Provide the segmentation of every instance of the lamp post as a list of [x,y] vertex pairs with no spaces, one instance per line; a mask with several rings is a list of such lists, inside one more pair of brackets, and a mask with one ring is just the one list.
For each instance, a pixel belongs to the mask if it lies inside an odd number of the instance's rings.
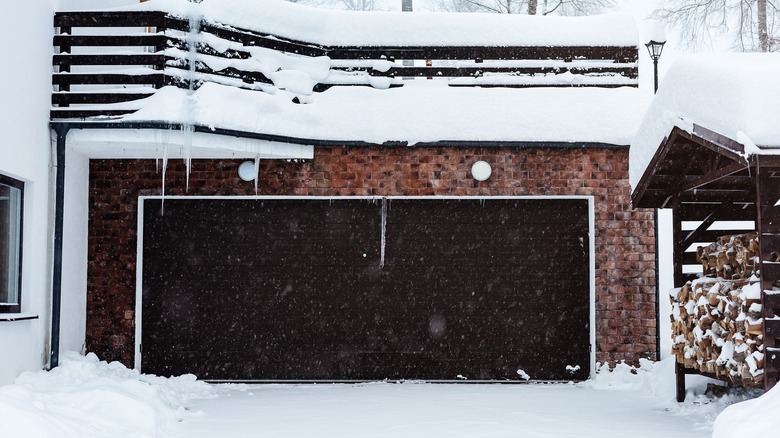
[[[645,45],[647,48],[654,65],[654,94],[658,89],[659,80],[658,71],[658,61],[661,57],[666,40],[665,33],[660,23],[653,21],[649,23],[648,32],[646,37],[648,41]],[[659,224],[659,209],[654,207],[654,226],[655,248],[655,306],[657,322],[656,327],[656,359],[660,361],[661,357],[660,341],[661,337],[660,324],[660,277],[659,272],[660,268],[659,245],[660,247]]]
[[658,76],[658,61],[662,54],[664,46],[666,42],[665,38],[658,41],[652,39],[647,43],[645,44],[651,57],[653,61],[654,67],[654,93],[657,92],[659,79]]

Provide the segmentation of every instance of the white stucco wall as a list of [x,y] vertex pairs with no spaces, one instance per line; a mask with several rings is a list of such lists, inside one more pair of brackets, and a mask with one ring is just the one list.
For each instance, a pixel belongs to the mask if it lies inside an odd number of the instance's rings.
[[39,369],[44,366],[47,351],[49,279],[48,271],[49,221],[49,174],[50,140],[48,125],[51,83],[52,23],[54,0],[42,0],[28,3],[21,7],[4,8],[6,23],[0,27],[0,40],[5,41],[3,66],[0,73],[0,173],[25,182],[23,233],[22,312],[39,315],[39,319],[24,321],[0,321],[0,384],[11,383],[21,371]]
[[[62,291],[60,334],[60,352],[71,351],[83,352],[85,342],[88,235],[89,160],[87,156],[74,148],[74,143],[69,135],[66,152],[66,162],[64,214]],[[114,7],[137,3],[137,0],[59,0],[56,9],[61,11],[70,10],[89,10]]]
[[[0,385],[11,383],[21,372],[44,368],[48,361],[50,322],[52,219],[53,192],[50,171],[52,144],[49,121],[52,63],[53,14],[55,10],[109,7],[135,2],[131,0],[38,0],[21,7],[5,8],[6,24],[0,28],[0,39],[9,43],[5,45],[3,67],[0,74],[0,173],[25,182],[23,236],[22,313],[38,315],[38,319],[21,321],[0,321]],[[82,350],[85,335],[88,175],[88,160],[74,151],[68,151],[66,162],[66,183],[61,324],[60,351]]]
[[89,160],[86,157],[69,147],[66,151],[66,187],[64,203],[62,292],[60,332],[60,352],[71,351],[82,352],[85,340],[86,316],[87,258]]

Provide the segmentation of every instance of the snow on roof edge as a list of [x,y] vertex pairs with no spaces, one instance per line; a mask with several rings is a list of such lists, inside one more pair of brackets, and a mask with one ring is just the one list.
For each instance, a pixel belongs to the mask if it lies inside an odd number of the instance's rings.
[[511,14],[472,13],[348,11],[320,9],[278,0],[205,0],[198,4],[183,0],[151,0],[147,2],[110,9],[114,11],[159,10],[185,17],[200,17],[210,21],[271,34],[298,41],[325,45],[366,46],[607,46],[639,47],[639,31],[634,18],[628,13],[615,13],[583,17],[545,16],[534,16]]
[[631,144],[629,170],[631,188],[634,192],[657,150],[675,125],[690,132],[694,124],[734,140],[746,147],[746,154],[778,154],[780,145],[780,125],[775,122],[780,118],[780,82],[771,80],[780,70],[780,53],[720,53],[687,55],[680,58],[672,65],[663,80]]
[[297,104],[281,95],[240,89],[208,82],[189,96],[186,91],[173,87],[165,87],[143,102],[140,110],[121,119],[125,121],[145,121],[152,120],[194,124],[219,128],[315,140],[357,142],[376,144],[404,143],[409,144],[455,141],[462,142],[540,142],[630,144],[650,97],[648,93],[631,87],[611,88],[586,87],[580,88],[533,88],[525,89],[487,88],[455,88],[429,81],[415,81],[400,88],[384,90],[363,87],[335,87],[315,95],[311,103]]

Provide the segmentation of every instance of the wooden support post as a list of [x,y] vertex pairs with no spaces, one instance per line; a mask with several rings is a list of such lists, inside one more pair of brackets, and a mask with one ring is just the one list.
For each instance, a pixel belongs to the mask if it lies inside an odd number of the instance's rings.
[[[673,281],[674,287],[683,287],[685,280],[683,274],[683,254],[687,248],[684,246],[685,240],[682,229],[682,224],[683,218],[681,212],[679,200],[674,200],[672,207],[672,224],[673,228],[672,232],[673,244]],[[676,397],[678,402],[684,402],[686,391],[685,384],[685,370],[683,364],[676,362],[675,366],[676,384]]]
[[[755,158],[756,168],[754,172],[756,184],[756,190],[757,230],[759,234],[760,258],[761,286],[763,291],[771,290],[780,283],[780,266],[777,259],[780,252],[780,206],[776,205],[780,200],[780,167],[761,166],[761,155]],[[764,342],[765,352],[774,351],[780,344],[780,340],[774,332],[774,326],[766,319],[775,316],[774,300],[767,299],[766,293],[762,293],[762,310],[765,320],[764,329]],[[767,391],[777,383],[779,375],[773,361],[769,360],[766,364],[764,376],[764,386]]]
[[686,374],[683,363],[675,363],[676,398],[677,402],[684,402],[686,394],[686,385],[685,376]]

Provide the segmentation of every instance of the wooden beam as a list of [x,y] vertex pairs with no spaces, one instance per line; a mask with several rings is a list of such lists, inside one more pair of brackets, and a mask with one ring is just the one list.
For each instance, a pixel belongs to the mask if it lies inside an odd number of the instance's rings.
[[[694,180],[682,185],[678,188],[679,192],[684,192],[697,189],[709,184],[716,182],[748,168],[748,164],[738,162],[720,168]],[[749,191],[749,184],[747,188]]]
[[686,393],[686,378],[685,380],[686,371],[683,364],[675,362],[675,374],[676,394],[676,398],[677,402],[681,403],[685,401]]
[[174,38],[161,34],[149,34],[147,35],[54,35],[53,40],[54,46],[65,47],[81,46],[96,47],[100,47],[104,46],[109,47],[129,47],[136,46],[140,47],[153,46],[164,46]]
[[166,75],[161,72],[150,74],[140,74],[136,75],[130,74],[72,73],[58,73],[52,74],[52,83],[56,85],[89,85],[106,84],[129,85],[147,85],[154,86],[158,88],[168,84],[168,80],[166,79]]
[[775,314],[780,315],[780,293],[767,293],[765,290],[763,293],[762,300],[764,315],[766,317],[771,317],[775,315]]
[[542,84],[535,84],[531,83],[525,84],[521,83],[517,84],[507,84],[497,81],[494,83],[486,83],[482,81],[468,84],[463,84],[451,83],[447,85],[450,87],[474,87],[476,86],[482,88],[588,88],[596,86],[600,88],[615,88],[630,87],[637,88],[639,83],[631,84],[598,84],[598,85],[583,83],[564,83]]
[[53,65],[149,65],[161,68],[165,66],[166,62],[174,60],[175,58],[166,56],[161,53],[146,53],[142,54],[57,54],[53,55]]
[[87,12],[57,12],[54,16],[54,27],[158,27],[164,25],[167,13],[160,11],[126,11],[106,12],[91,11]]
[[705,232],[706,232],[710,225],[714,223],[717,218],[716,214],[720,207],[718,207],[709,214],[695,230],[693,230],[683,237],[681,244],[681,248],[688,248],[691,244],[695,242],[697,238]]
[[154,94],[149,92],[141,93],[114,93],[110,92],[77,93],[79,92],[56,92],[52,93],[51,101],[53,105],[88,104],[101,104],[127,102],[149,97]]
[[746,203],[724,202],[712,202],[708,203],[702,202],[680,202],[679,212],[682,221],[697,221],[704,220],[713,210],[713,208],[720,208],[719,219],[726,221],[754,221],[756,212],[754,199]]
[[[671,131],[668,137],[664,138],[659,145],[656,151],[651,159],[636,188],[632,194],[632,204],[634,208],[647,207],[663,207],[660,205],[654,205],[651,203],[643,202],[645,197],[649,194],[649,190],[652,180],[657,168],[666,156],[670,152],[671,146],[676,138],[676,128]],[[656,195],[661,198],[665,197],[663,193]]]
[[75,119],[83,119],[100,116],[120,116],[132,113],[136,111],[136,109],[125,109],[121,110],[101,109],[96,110],[92,109],[87,110],[83,109],[63,108],[52,108],[50,112],[50,117],[52,120]]
[[693,134],[680,129],[680,133],[681,137],[685,138],[716,153],[738,162],[747,160],[744,157],[744,146],[736,141],[699,125],[694,125]]
[[780,320],[772,319],[764,319],[765,331],[765,338],[770,338],[775,339],[780,338]]
[[209,23],[202,23],[201,28],[201,32],[208,33],[223,39],[230,41],[238,42],[246,46],[261,47],[284,52],[314,57],[327,55],[327,49],[315,44],[296,41],[263,34],[245,29],[229,28]]
[[[657,190],[671,191],[691,185],[697,184],[705,175],[684,174],[676,173],[655,174],[653,177],[651,188]],[[721,177],[713,182],[719,188],[727,188],[731,189],[740,188],[747,188],[751,189],[752,178],[737,171],[738,175],[733,174]]]
[[[673,195],[666,196],[674,196],[681,202],[700,202],[705,203],[709,202],[722,203],[734,200],[739,201],[746,201],[751,200],[754,195],[749,189],[742,190],[726,189],[698,189],[695,193],[689,192]],[[657,191],[648,190],[648,195],[660,197],[664,194]]]
[[371,47],[335,47],[325,47],[325,54],[333,59],[410,59],[469,60],[486,59],[523,60],[546,60],[550,59],[559,60],[610,60],[621,63],[636,62],[638,58],[636,47],[618,46],[606,46],[602,47],[588,46],[461,46],[457,47],[441,46]]
[[[780,279],[780,262],[775,262],[766,260],[762,251],[761,275],[762,279],[766,278],[767,282],[762,286],[766,290],[770,290]],[[772,252],[780,252],[780,251],[770,251],[775,248],[762,247],[762,250]],[[770,253],[765,255],[767,258],[771,257]]]
[[555,66],[543,67],[487,67],[411,67],[397,66],[383,72],[363,67],[338,67],[333,70],[354,71],[364,71],[373,76],[406,77],[479,77],[487,73],[501,73],[517,75],[537,75],[558,74],[570,72],[579,75],[604,75],[609,74],[634,79],[638,78],[638,73],[636,67],[580,67],[576,66],[566,67]]
[[[769,245],[776,243],[780,234],[780,207],[776,206],[780,192],[780,168],[768,166],[761,162],[763,157],[758,156],[754,158],[755,168],[752,172],[755,176],[756,192],[757,228],[760,236],[759,241],[760,255],[761,285],[762,291],[771,290],[780,280],[780,264],[775,259],[774,255],[779,249]],[[764,345],[767,350],[780,346],[780,321],[771,319],[764,319]],[[778,375],[776,370],[766,369],[764,375],[764,389],[769,390],[777,383]],[[763,237],[773,235],[770,239]],[[762,294],[762,298],[766,298],[766,294]]]
[[673,251],[673,271],[674,287],[682,287],[685,283],[682,278],[683,274],[682,265],[683,267],[683,255],[687,248],[681,246],[683,239],[682,222],[679,213],[679,203],[676,201],[672,207],[672,215]]

